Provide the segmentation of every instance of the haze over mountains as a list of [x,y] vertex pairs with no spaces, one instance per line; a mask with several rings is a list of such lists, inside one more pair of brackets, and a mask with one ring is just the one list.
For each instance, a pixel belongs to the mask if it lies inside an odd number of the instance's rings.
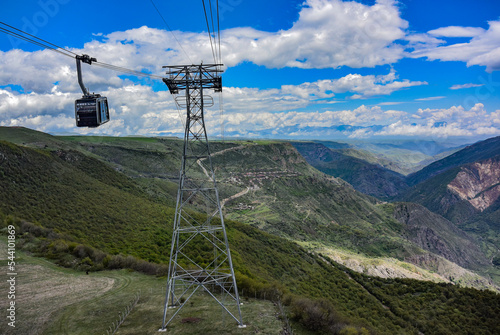
[[400,141],[376,143],[363,142],[343,143],[324,141],[316,141],[312,142],[292,142],[297,149],[307,160],[312,165],[323,172],[340,177],[348,182],[361,192],[383,199],[389,199],[403,192],[410,185],[407,176],[433,162],[453,153],[461,148],[454,144],[438,143],[434,141]]
[[[318,297],[308,285],[328,277],[320,260],[306,254],[321,255],[357,271],[384,277],[403,277],[497,290],[500,282],[500,211],[500,175],[500,138],[494,138],[460,149],[428,143],[396,144],[395,152],[418,150],[423,156],[420,162],[391,161],[387,142],[374,150],[334,143],[262,141],[214,142],[211,146],[221,197],[233,240],[239,284],[245,279],[249,283],[280,281],[292,292],[310,297]],[[81,266],[79,255],[66,251],[62,244],[82,243],[112,255],[132,255],[153,263],[166,263],[171,228],[169,224],[173,211],[182,141],[174,139],[149,138],[57,137],[23,128],[1,128],[0,135],[1,214],[3,219],[14,217],[48,229],[45,241],[27,243],[28,250],[52,257],[65,266]],[[401,322],[405,333],[413,333],[400,311],[396,313],[399,322],[382,315],[372,322],[356,307],[350,312],[345,309],[349,289],[344,298],[327,298],[348,318],[379,332],[390,324]],[[412,174],[406,175],[400,172],[414,170],[421,162],[448,152],[455,152]],[[308,274],[306,279],[296,273],[298,260],[286,257],[300,254],[300,264]],[[89,255],[96,269],[107,265]],[[431,326],[418,325],[418,330],[430,332]],[[193,212],[201,205],[194,201],[191,205]],[[342,290],[327,284],[325,290]],[[403,296],[391,297],[402,303]]]

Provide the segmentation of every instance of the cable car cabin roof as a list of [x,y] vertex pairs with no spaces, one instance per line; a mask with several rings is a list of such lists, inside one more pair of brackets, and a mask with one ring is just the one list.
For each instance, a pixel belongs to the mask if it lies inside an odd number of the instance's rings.
[[106,97],[102,97],[98,94],[94,94],[96,95],[84,96],[81,99],[75,100],[75,118],[77,127],[97,127],[109,121],[109,111],[107,99]]

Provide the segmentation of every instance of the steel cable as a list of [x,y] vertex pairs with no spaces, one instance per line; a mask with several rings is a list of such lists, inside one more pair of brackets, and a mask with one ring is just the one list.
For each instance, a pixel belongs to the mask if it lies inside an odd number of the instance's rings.
[[210,30],[210,26],[208,18],[206,9],[205,2],[206,1],[202,0],[203,7],[204,11],[207,28],[210,42],[211,47],[212,51],[213,59],[214,57],[214,62],[217,63],[217,60],[215,55],[214,48],[212,40],[212,35]]
[[150,0],[151,4],[152,4],[156,11],[163,21],[165,25],[176,41],[179,45],[181,49],[185,54],[191,63],[193,63],[189,55],[185,50],[182,45],[177,38],[173,32],[163,16],[157,7],[153,0]]
[[[48,50],[56,52],[68,57],[72,58],[76,58],[78,54],[74,52],[61,47],[45,40],[32,35],[21,30],[11,26],[5,23],[0,21],[0,25],[1,24],[11,29],[0,27],[0,32],[10,35]],[[155,75],[126,68],[105,63],[96,61],[92,63],[100,67],[105,68],[119,72],[125,73],[133,75],[140,77],[147,77],[157,79],[163,79],[162,76]]]

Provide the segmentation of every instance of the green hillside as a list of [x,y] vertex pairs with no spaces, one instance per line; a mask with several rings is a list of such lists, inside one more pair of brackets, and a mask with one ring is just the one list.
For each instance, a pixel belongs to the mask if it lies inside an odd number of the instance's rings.
[[33,147],[46,148],[52,148],[56,147],[59,148],[65,145],[64,143],[56,137],[45,133],[22,127],[5,127],[1,126],[0,129],[0,140],[9,141],[13,143],[24,145],[28,145]]
[[294,146],[307,161],[310,164],[319,170],[329,175],[343,179],[353,186],[357,191],[382,199],[387,199],[392,197],[407,189],[407,187],[404,176],[398,173],[388,169],[374,162],[370,162],[370,156],[362,155],[361,152],[351,149],[330,149],[322,144],[307,142],[293,142]]
[[[279,143],[238,143],[219,145],[229,150],[213,157],[219,163],[225,161],[225,169],[219,168],[221,184],[227,194],[233,189],[243,190],[249,185],[255,186],[251,192],[225,203],[226,217],[258,218],[254,224],[275,234],[271,235],[249,225],[226,220],[238,284],[243,295],[264,298],[282,296],[290,318],[303,333],[364,333],[438,334],[443,329],[461,334],[474,327],[498,332],[494,316],[498,314],[499,297],[495,293],[415,281],[390,281],[359,275],[325,258],[305,250],[294,242],[275,235],[304,240],[316,239],[373,255],[388,254],[402,256],[421,249],[400,237],[405,231],[404,225],[393,218],[391,211],[339,181],[324,175],[310,167],[290,144]],[[0,221],[3,227],[13,223],[17,228],[20,247],[35,254],[47,257],[62,265],[90,271],[118,268],[131,268],[148,273],[162,275],[168,256],[173,209],[170,201],[144,187],[142,180],[154,181],[156,177],[146,176],[132,178],[119,172],[118,164],[127,170],[134,162],[133,155],[119,162],[107,162],[107,155],[100,151],[98,155],[84,148],[96,138],[56,138],[69,148],[37,146],[45,149],[36,149],[0,141]],[[247,202],[245,198],[257,209],[239,209],[230,201]],[[159,140],[126,139],[139,149],[139,140],[146,146]],[[419,307],[419,313],[410,315],[404,311],[404,304]],[[201,243],[197,249],[192,251],[192,257],[202,257],[206,251]],[[93,146],[109,146],[113,139],[100,139]],[[434,299],[448,294],[458,299]],[[122,145],[118,138],[112,147]],[[152,151],[146,158],[155,159]],[[459,307],[465,302],[468,309]],[[477,322],[476,314],[483,316]]]
[[[404,235],[405,226],[399,222],[374,199],[355,191],[341,180],[326,176],[310,166],[291,144],[275,142],[259,143],[248,142],[222,143],[212,143],[213,159],[219,182],[221,198],[225,200],[224,210],[227,218],[250,224],[262,230],[298,241],[317,241],[331,247],[359,252],[372,257],[390,256],[403,260],[413,255],[425,253],[421,248],[428,250],[427,243],[419,245],[408,241]],[[64,157],[80,154],[87,161],[94,162],[96,169],[89,163],[83,170],[98,176],[105,174],[99,169],[112,169],[123,173],[134,179],[127,178],[118,173],[123,183],[134,182],[135,191],[147,196],[149,202],[166,204],[172,207],[176,192],[176,171],[179,165],[181,141],[175,139],[121,138],[99,137],[54,137],[34,131],[23,130],[23,134],[15,136],[16,140],[28,144],[42,142],[47,136],[61,147],[72,148],[69,155],[63,149],[52,148],[52,155]],[[7,128],[0,128],[0,139],[4,130],[12,131]],[[463,258],[469,257],[466,249]],[[105,178],[108,183],[114,178]],[[140,211],[133,211],[141,217]]]

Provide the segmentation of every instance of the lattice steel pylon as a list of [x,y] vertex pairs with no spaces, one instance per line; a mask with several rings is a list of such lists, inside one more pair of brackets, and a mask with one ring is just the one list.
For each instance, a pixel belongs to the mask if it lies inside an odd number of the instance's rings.
[[[245,327],[242,320],[239,296],[216,182],[204,118],[204,107],[213,105],[212,97],[203,95],[205,89],[214,89],[216,93],[222,91],[220,72],[221,64],[203,64],[198,65],[166,66],[168,78],[163,79],[172,94],[177,94],[181,91],[185,91],[185,96],[177,96],[175,100],[178,105],[187,109],[186,117],[183,152],[179,181],[173,231],[162,326],[158,331],[166,331],[166,328],[194,294],[201,289],[210,296],[238,323],[238,327]],[[205,215],[198,215],[192,208],[205,208]],[[169,317],[169,309],[176,311]]]

